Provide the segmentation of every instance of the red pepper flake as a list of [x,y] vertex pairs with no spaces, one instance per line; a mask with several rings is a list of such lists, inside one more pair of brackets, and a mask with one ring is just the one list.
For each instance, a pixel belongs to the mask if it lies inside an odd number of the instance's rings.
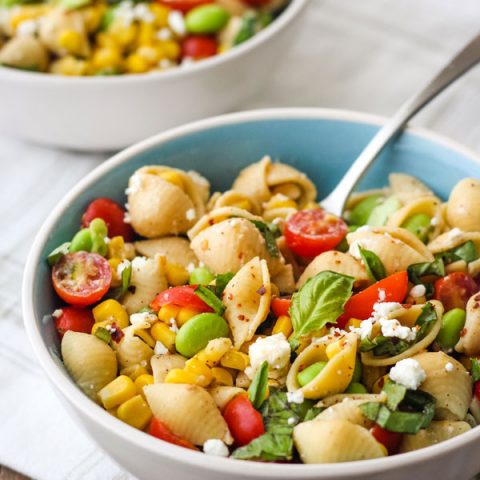
[[245,320],[245,315],[241,314],[237,316],[237,318],[242,321]]
[[463,328],[460,333],[460,337],[462,337],[466,335],[467,333],[467,329],[465,328]]
[[229,301],[233,300],[233,294],[231,293],[229,293],[227,297]]
[[263,285],[255,292],[258,294],[262,296],[263,295],[266,293],[266,289],[264,285]]
[[117,327],[118,326],[114,323],[112,323],[110,330],[109,329],[111,336],[112,340],[116,343],[119,343],[125,335],[121,329]]
[[384,377],[381,377],[378,382],[378,386],[381,390],[383,388],[385,381]]
[[480,294],[477,294],[474,298],[475,301],[480,301]]
[[480,304],[477,302],[475,302],[473,306],[473,309],[478,309],[480,306]]

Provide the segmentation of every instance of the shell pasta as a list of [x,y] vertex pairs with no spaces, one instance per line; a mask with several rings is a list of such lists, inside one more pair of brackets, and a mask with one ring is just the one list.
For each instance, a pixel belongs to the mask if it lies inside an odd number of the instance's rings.
[[390,174],[387,185],[374,190],[352,194],[342,219],[323,210],[316,202],[317,188],[305,174],[267,156],[243,169],[225,192],[210,192],[210,182],[197,173],[159,165],[146,165],[135,171],[128,182],[125,206],[104,198],[92,200],[73,239],[57,248],[48,256],[54,288],[62,304],[51,314],[59,335],[64,367],[78,387],[112,416],[163,441],[208,454],[262,462],[336,463],[381,458],[435,445],[477,427],[480,400],[480,230],[475,203],[480,196],[480,182],[469,178],[456,184],[448,201],[441,200],[420,180],[404,173]]

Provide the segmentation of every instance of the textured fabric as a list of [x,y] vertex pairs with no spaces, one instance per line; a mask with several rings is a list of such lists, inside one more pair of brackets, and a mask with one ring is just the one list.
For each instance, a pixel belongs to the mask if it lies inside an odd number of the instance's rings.
[[[79,479],[95,480],[124,479],[130,478],[72,423],[50,388],[33,355],[22,325],[20,290],[23,266],[34,235],[49,211],[71,186],[104,159],[106,155],[90,155],[54,150],[0,137],[1,186],[0,191],[0,463],[40,480]],[[244,109],[280,106],[318,106],[355,109],[387,116],[424,82],[466,41],[477,31],[480,6],[478,0],[361,0],[312,0],[303,29],[281,67],[261,93],[245,105]],[[480,125],[478,121],[480,73],[478,68],[456,84],[413,122],[445,134],[480,152]]]

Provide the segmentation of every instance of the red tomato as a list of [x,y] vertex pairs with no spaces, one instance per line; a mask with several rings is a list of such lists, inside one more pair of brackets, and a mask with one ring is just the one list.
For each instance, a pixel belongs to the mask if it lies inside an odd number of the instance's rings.
[[54,288],[58,295],[67,303],[80,306],[90,305],[101,299],[109,289],[112,278],[112,274],[110,266],[107,260],[98,254],[85,252],[77,252],[64,255],[57,264],[55,264],[52,270],[52,280]]
[[94,218],[100,218],[104,220],[107,225],[109,237],[122,236],[125,241],[131,241],[134,235],[134,231],[130,225],[124,221],[126,211],[120,204],[108,198],[98,198],[89,204],[82,218],[82,226],[86,228]]
[[468,299],[479,290],[479,288],[475,281],[470,275],[460,272],[455,272],[435,281],[435,291],[434,298],[440,301],[443,305],[446,311],[456,308],[465,309]]
[[197,450],[197,449],[193,443],[176,435],[163,423],[159,420],[157,418],[153,417],[150,423],[148,431],[149,434],[164,441],[186,448]]
[[274,314],[277,318],[283,315],[289,315],[289,310],[291,303],[291,298],[281,298],[277,297],[272,300],[271,305],[271,309]]
[[212,0],[157,0],[158,4],[164,5],[173,9],[174,10],[179,10],[183,12],[183,13],[187,12],[191,9],[204,4],[212,3]]
[[223,415],[236,444],[240,446],[246,445],[256,438],[265,433],[263,421],[261,414],[255,409],[246,395],[240,394],[233,398],[224,408]]
[[170,304],[176,305],[182,307],[188,307],[198,311],[199,312],[213,312],[213,309],[209,306],[200,298],[194,292],[198,285],[188,285],[182,286],[172,287],[162,292],[150,303],[150,308],[158,312],[162,306]]
[[397,453],[402,439],[402,433],[393,432],[386,430],[379,426],[376,423],[370,431],[371,433],[378,442],[385,446],[388,451],[390,455]]
[[408,291],[408,276],[406,271],[402,271],[391,275],[390,276],[375,283],[364,290],[352,296],[346,303],[344,307],[344,312],[337,320],[337,325],[342,329],[351,317],[363,320],[369,318],[372,313],[374,304],[379,302],[380,298],[385,302],[402,302],[406,296]]
[[94,324],[94,318],[91,309],[68,307],[62,307],[60,315],[55,318],[55,325],[60,338],[61,339],[66,331],[72,331],[86,333],[90,333]]
[[474,394],[476,399],[480,402],[480,381],[476,381],[474,385]]
[[182,43],[182,57],[187,57],[192,58],[196,60],[202,59],[213,56],[217,54],[217,45],[216,41],[212,38],[203,36],[187,36]]
[[335,248],[342,240],[345,236],[348,230],[346,223],[340,218],[327,213],[321,208],[299,211],[290,217],[285,225],[284,234],[287,245],[295,254],[306,257],[314,257],[325,251]]

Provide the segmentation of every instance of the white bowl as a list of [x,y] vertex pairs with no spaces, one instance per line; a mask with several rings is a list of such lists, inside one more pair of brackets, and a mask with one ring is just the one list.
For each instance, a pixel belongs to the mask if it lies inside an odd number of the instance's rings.
[[154,134],[183,123],[226,112],[235,109],[267,83],[275,67],[295,39],[301,23],[300,19],[308,0],[292,0],[283,13],[268,27],[243,44],[224,54],[216,56],[185,68],[175,68],[169,71],[113,77],[83,77],[67,78],[60,76],[35,73],[0,67],[0,132],[16,137],[53,146],[88,151],[117,150]]
[[[23,283],[23,315],[28,335],[41,365],[66,408],[81,427],[120,464],[141,479],[212,480],[313,479],[402,480],[408,478],[418,479],[467,480],[480,470],[480,427],[438,445],[392,457],[358,462],[326,465],[276,464],[258,463],[214,457],[171,445],[139,431],[116,419],[86,397],[70,379],[58,357],[58,341],[51,318],[43,319],[59,305],[49,282],[50,274],[45,260],[48,252],[71,237],[78,227],[82,211],[90,200],[101,195],[111,196],[122,202],[124,188],[131,173],[141,165],[154,162],[175,165],[181,168],[195,168],[210,178],[216,188],[227,188],[239,168],[268,153],[302,169],[316,182],[321,193],[325,194],[338,180],[342,172],[359,152],[383,120],[367,115],[332,110],[310,109],[279,109],[235,114],[201,121],[160,134],[127,149],[101,165],[76,185],[52,212],[37,235],[28,259]],[[380,160],[367,175],[363,186],[371,187],[373,183],[385,180],[389,171],[411,171],[430,183],[439,194],[445,195],[459,179],[469,174],[480,176],[480,158],[466,149],[440,136],[418,129],[411,129],[391,148],[389,161]],[[442,171],[441,175],[432,176],[432,171]],[[340,448],[350,448],[347,443]]]

